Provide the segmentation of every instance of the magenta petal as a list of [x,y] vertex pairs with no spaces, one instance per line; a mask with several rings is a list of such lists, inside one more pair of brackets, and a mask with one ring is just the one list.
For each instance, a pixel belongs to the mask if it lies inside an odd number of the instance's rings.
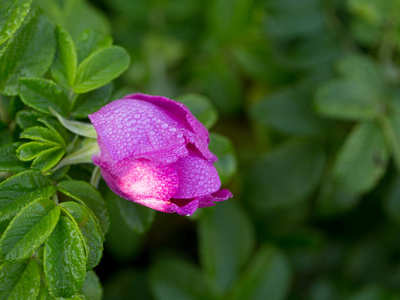
[[227,200],[232,197],[233,197],[232,193],[229,190],[225,189],[221,189],[214,193],[213,194],[201,197],[198,198],[199,202],[199,208],[211,206],[213,206],[216,204],[213,202],[218,202]]
[[187,216],[191,215],[195,212],[198,207],[199,203],[199,199],[193,199],[182,205],[182,203],[176,204],[176,199],[171,199],[171,201],[163,201],[158,199],[150,198],[148,199],[142,199],[134,202],[136,202],[140,204],[162,212],[169,213],[177,213],[181,215],[185,215]]
[[186,143],[184,132],[188,130],[168,113],[163,109],[151,103],[140,100],[131,100],[127,99],[112,102],[103,107],[98,111],[88,116],[89,117],[102,141],[103,146],[114,160],[119,161],[129,157],[138,158],[145,158],[156,162],[165,163],[170,163],[187,154]]
[[157,106],[170,113],[176,121],[177,120],[180,124],[184,124],[187,130],[184,133],[188,143],[194,144],[197,149],[201,152],[204,157],[212,162],[216,161],[217,157],[209,151],[208,147],[209,139],[209,134],[207,130],[202,123],[197,120],[190,111],[185,105],[179,102],[171,100],[165,97],[159,96],[155,96],[138,93],[125,96],[124,99],[134,99],[143,100],[153,104]]
[[[103,177],[111,189],[120,196],[131,201],[137,202],[143,199],[152,198],[165,201],[169,200],[176,192],[178,185],[178,180],[177,173],[171,165],[167,165],[161,166],[146,160],[132,160],[127,159],[113,164],[109,163],[103,165],[101,169]],[[93,161],[97,164],[97,158]]]
[[189,155],[181,158],[176,162],[172,164],[177,172],[179,181],[179,186],[177,191],[173,196],[173,198],[180,199],[189,199],[211,194],[215,192],[220,188],[221,184],[218,174],[212,163],[199,156],[193,151],[189,150]]

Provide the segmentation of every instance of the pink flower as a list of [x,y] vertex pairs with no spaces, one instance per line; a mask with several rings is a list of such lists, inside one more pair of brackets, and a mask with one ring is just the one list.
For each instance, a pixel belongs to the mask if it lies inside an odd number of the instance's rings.
[[98,155],[93,156],[94,163],[100,167],[104,179],[110,188],[117,194],[126,199],[163,212],[171,213],[175,212],[182,215],[192,215],[197,208],[211,206],[216,202],[226,200],[233,196],[227,189],[220,189],[221,183],[217,172],[212,163],[218,158],[208,150],[209,141],[207,129],[192,115],[185,105],[161,96],[153,96],[142,94],[132,94],[108,104],[89,116],[97,132],[100,151]]

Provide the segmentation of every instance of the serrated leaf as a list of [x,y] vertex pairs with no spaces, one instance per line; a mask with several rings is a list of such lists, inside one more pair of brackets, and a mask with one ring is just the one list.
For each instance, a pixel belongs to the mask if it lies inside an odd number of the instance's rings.
[[51,71],[54,78],[58,83],[66,87],[72,87],[74,83],[76,75],[77,67],[77,55],[72,37],[70,35],[65,29],[58,25],[56,28],[56,32],[57,48],[54,61],[51,67]]
[[0,45],[2,44],[12,37],[13,35],[21,25],[25,17],[29,12],[32,0],[2,0],[0,8],[0,16],[3,16],[0,20]]
[[101,300],[102,298],[103,292],[101,284],[99,279],[94,271],[90,271],[86,273],[86,277],[84,285],[82,286],[81,293],[89,300]]
[[243,209],[233,202],[226,204],[222,203],[216,206],[215,210],[210,210],[203,213],[198,224],[199,246],[201,262],[204,269],[207,273],[216,283],[221,291],[225,291],[233,285],[241,269],[249,258],[253,249],[255,243],[254,232],[251,221]]
[[34,11],[28,15],[26,19],[22,25],[6,46],[0,53],[0,90],[7,95],[18,95],[18,81],[20,77],[41,77],[48,69],[53,59],[55,51],[55,39],[52,25],[45,15],[39,15]]
[[17,156],[20,160],[24,161],[28,161],[32,160],[40,154],[41,152],[53,147],[54,147],[54,144],[39,142],[29,142],[23,144],[16,150]]
[[96,130],[95,130],[93,125],[86,123],[75,121],[68,120],[64,118],[59,114],[57,112],[50,108],[50,110],[52,113],[60,122],[65,128],[78,135],[84,136],[86,137],[93,138],[97,139],[97,135]]
[[55,228],[50,236],[45,243],[44,252],[44,270],[46,279],[51,293],[56,297],[71,297],[79,291],[84,282],[86,274],[86,261],[84,243],[79,233],[79,229],[74,222],[67,217],[61,216]]
[[282,300],[287,299],[290,287],[291,275],[290,265],[288,259],[277,249],[271,246],[264,245],[259,250],[248,268],[244,273],[234,288],[231,299],[240,300],[240,299],[257,300],[263,300],[267,294],[269,300]]
[[17,157],[17,149],[20,147],[21,143],[13,143],[0,147],[0,171],[3,172],[13,172],[18,173],[29,169],[29,163],[20,161]]
[[379,126],[371,122],[365,122],[359,124],[355,127],[347,138],[342,148],[340,149],[333,168],[333,175],[336,183],[345,190],[355,194],[361,194],[373,188],[384,174],[386,170],[388,162],[388,152],[383,134]]
[[108,83],[123,73],[129,67],[130,59],[129,55],[124,48],[116,46],[112,46],[110,47],[101,49],[91,55],[82,62],[79,67],[74,88],[74,92],[79,94],[88,92],[100,87]]
[[218,160],[214,164],[215,168],[216,168],[222,183],[223,184],[227,183],[237,171],[237,162],[235,152],[233,146],[231,142],[227,137],[214,133],[210,133],[209,139],[210,139],[209,147],[210,151],[218,157]]
[[76,49],[79,63],[81,62],[91,54],[95,52],[100,49],[108,47],[112,45],[112,38],[109,36],[99,32],[91,28],[84,31],[79,35],[75,41]]
[[88,115],[95,112],[107,103],[110,99],[113,86],[112,83],[110,83],[98,89],[88,93],[78,95],[74,102],[75,104],[73,109],[72,116],[76,118],[87,118]]
[[40,198],[23,209],[10,223],[0,240],[0,256],[3,260],[11,262],[17,262],[25,259],[29,257],[50,235],[58,221],[60,213],[60,209],[52,200],[44,198]]
[[216,109],[212,103],[207,97],[197,94],[186,94],[176,98],[176,101],[183,103],[202,124],[208,129],[209,129],[215,124],[218,119],[218,113]]
[[43,116],[39,118],[38,121],[42,123],[48,128],[56,132],[62,137],[66,144],[70,142],[70,140],[67,132],[63,126],[55,119],[52,117],[47,116]]
[[30,203],[38,198],[43,197],[50,198],[56,190],[54,186],[52,186],[49,178],[36,171],[29,170],[15,175],[2,182],[0,185],[0,221],[6,220],[14,216],[23,208]]
[[[149,278],[152,292],[157,300],[170,300],[168,299],[181,300],[188,299],[195,300],[208,299],[210,300],[218,298],[211,282],[197,267],[186,261],[178,259],[165,259],[157,262],[150,270]],[[174,273],[170,271],[174,269]]]
[[93,216],[89,212],[86,207],[74,202],[64,202],[59,205],[69,213],[80,229],[85,243],[86,254],[87,260],[86,265],[86,269],[90,270],[97,266],[102,256],[103,248],[102,237],[97,223]]
[[41,152],[34,160],[31,166],[31,168],[39,170],[43,172],[44,172],[50,169],[56,165],[61,159],[64,155],[66,150],[59,146],[54,147]]
[[315,101],[316,110],[321,114],[326,116],[349,120],[369,120],[377,117],[383,113],[379,92],[372,86],[367,83],[359,81],[347,79],[336,79],[327,82],[317,90]]
[[72,181],[63,181],[58,184],[58,188],[61,192],[70,197],[74,199],[79,203],[88,207],[92,211],[99,221],[103,237],[108,230],[109,226],[109,217],[106,205],[99,191],[92,186],[88,183],[84,181],[70,180]]
[[0,266],[0,299],[18,300],[22,299],[31,300],[35,300],[39,292],[40,284],[40,277],[39,268],[35,260],[30,260],[29,263],[10,263],[6,262]]
[[132,202],[127,200],[120,197],[115,197],[116,202],[120,211],[120,213],[126,223],[130,229],[141,234],[145,233],[149,229],[153,222],[155,217],[155,211],[149,208]]
[[41,112],[52,115],[49,110],[49,106],[50,106],[59,113],[64,114],[68,113],[69,109],[68,95],[65,90],[52,81],[50,80],[39,78],[20,78],[19,83],[19,94],[23,102],[27,105]]
[[56,146],[58,145],[65,146],[65,142],[61,136],[56,132],[47,128],[38,126],[34,126],[29,128],[25,130],[20,134],[20,138],[30,139],[36,141],[38,141],[46,143],[51,143],[55,145]]
[[22,129],[26,129],[30,127],[39,126],[41,125],[39,121],[37,120],[43,115],[35,111],[30,111],[22,110],[17,113],[16,117],[16,121],[20,128]]

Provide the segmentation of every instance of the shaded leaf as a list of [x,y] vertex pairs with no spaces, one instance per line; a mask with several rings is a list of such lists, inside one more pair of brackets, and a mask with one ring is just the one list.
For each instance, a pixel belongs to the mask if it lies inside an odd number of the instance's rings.
[[99,191],[92,186],[88,183],[84,181],[71,180],[69,181],[63,181],[58,184],[58,188],[61,192],[70,197],[74,199],[79,203],[88,207],[92,211],[99,221],[103,236],[107,232],[109,225],[109,218],[106,205]]
[[76,223],[80,230],[82,234],[85,245],[87,262],[86,263],[86,269],[90,270],[97,266],[100,261],[102,254],[103,248],[102,237],[98,225],[96,221],[85,207],[75,202],[64,202],[60,204],[60,207],[66,211]]
[[231,299],[263,300],[267,294],[269,300],[283,300],[287,298],[290,289],[291,277],[291,271],[288,259],[277,249],[271,246],[263,245],[259,250],[253,259],[248,269],[245,271],[235,287],[233,291]]
[[61,216],[55,228],[50,236],[45,243],[44,252],[44,271],[50,292],[56,297],[71,297],[79,291],[84,282],[86,274],[86,261],[84,243],[79,233],[79,229],[74,222],[67,217]]
[[225,291],[233,285],[241,269],[250,257],[255,242],[254,237],[254,233],[250,219],[240,207],[234,202],[228,203],[221,203],[213,209],[204,211],[198,224],[199,246],[201,262],[203,267],[207,273],[216,283],[219,287],[221,291]]
[[120,197],[115,197],[116,202],[120,211],[120,213],[124,220],[131,230],[135,231],[141,234],[145,232],[150,228],[154,221],[155,215],[155,211],[149,208],[132,202],[127,200]]
[[0,221],[2,221],[11,218],[17,214],[20,210],[33,201],[40,197],[50,198],[56,190],[54,186],[52,186],[49,178],[36,171],[29,170],[15,175],[2,182],[0,185]]
[[88,115],[93,113],[100,109],[103,106],[108,103],[110,99],[113,86],[111,83],[100,88],[88,93],[84,94],[77,95],[77,96],[72,114],[73,117],[78,118],[87,118]]
[[33,161],[31,166],[33,169],[37,169],[43,171],[43,172],[48,170],[55,166],[61,159],[65,153],[65,149],[59,146],[54,147],[41,152]]
[[[157,300],[165,300],[174,299],[178,300],[197,299],[218,299],[215,292],[212,287],[212,284],[197,267],[185,261],[178,259],[164,259],[159,261],[153,266],[151,267],[149,276],[150,280],[151,289],[154,295]],[[174,273],[170,271],[174,269]]]
[[103,48],[108,47],[112,45],[112,38],[108,35],[99,32],[91,28],[84,31],[79,35],[75,41],[76,49],[79,63],[81,62],[91,54]]
[[[54,79],[60,84],[66,87],[72,87],[74,83],[76,75],[77,67],[77,55],[74,44],[73,40],[68,32],[62,27],[58,25],[56,28],[56,34],[57,48],[54,61],[51,67],[51,72]],[[63,111],[58,111],[61,113]]]
[[52,200],[44,198],[40,198],[23,209],[10,223],[0,240],[0,256],[4,261],[15,262],[20,261],[29,257],[50,235],[58,221],[60,213],[60,209]]
[[41,77],[47,70],[52,62],[55,51],[55,40],[53,28],[46,16],[33,12],[28,15],[25,21],[0,54],[0,90],[7,95],[18,95],[18,81],[20,77]]
[[101,284],[99,279],[94,271],[90,271],[86,273],[86,277],[85,282],[82,287],[81,292],[88,300],[101,300],[103,292]]
[[0,299],[13,299],[17,300],[22,299],[31,300],[35,300],[39,292],[40,284],[40,277],[39,268],[35,260],[30,260],[29,263],[10,263],[6,262],[0,266]]
[[0,147],[0,171],[5,172],[14,172],[16,173],[24,171],[29,169],[29,163],[20,161],[17,157],[17,150],[21,144],[22,143],[14,143],[6,145]]
[[0,7],[0,16],[3,16],[0,20],[0,45],[2,44],[12,37],[14,33],[15,33],[22,23],[25,17],[29,12],[32,0],[3,0]]
[[67,114],[69,110],[68,96],[65,90],[50,80],[38,78],[21,78],[20,80],[19,93],[22,100],[25,104],[41,112],[52,115],[49,109],[49,105],[58,112],[62,114]]
[[123,73],[129,67],[130,61],[129,54],[123,48],[116,46],[112,46],[110,47],[104,48],[94,53],[84,60],[79,66],[76,81],[74,88],[74,93],[83,93],[91,91],[108,83]]
[[209,137],[210,139],[209,147],[210,151],[218,157],[218,160],[213,164],[217,170],[222,184],[227,183],[237,171],[237,162],[235,152],[233,146],[231,142],[227,137],[214,133],[210,133]]
[[334,165],[333,174],[335,182],[341,187],[350,192],[357,194],[361,194],[373,188],[384,174],[387,166],[389,156],[384,137],[380,127],[371,122],[364,122],[355,126],[350,134],[347,138],[342,148],[340,149]]
[[51,143],[55,146],[59,145],[64,146],[65,146],[65,142],[63,138],[57,132],[44,127],[36,126],[27,129],[23,131],[20,135],[21,138],[29,139],[46,143]]

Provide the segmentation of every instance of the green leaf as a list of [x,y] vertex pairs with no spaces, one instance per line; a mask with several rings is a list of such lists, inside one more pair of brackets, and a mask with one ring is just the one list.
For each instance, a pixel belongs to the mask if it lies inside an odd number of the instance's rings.
[[28,161],[32,160],[38,156],[41,152],[46,150],[55,146],[55,145],[51,143],[35,142],[29,142],[21,145],[16,151],[18,159],[22,160],[23,161]]
[[108,47],[112,45],[112,38],[108,35],[103,34],[91,28],[84,31],[79,35],[75,41],[76,48],[77,52],[78,60],[79,64],[81,62],[91,54],[103,48]]
[[102,299],[103,291],[99,279],[94,271],[90,271],[86,273],[86,278],[81,290],[82,294],[85,295],[86,299],[91,300],[100,300]]
[[51,18],[53,22],[62,25],[71,35],[74,39],[86,29],[91,28],[102,33],[109,34],[111,26],[110,25],[107,18],[95,7],[89,2],[82,0],[67,0],[63,1],[43,0],[35,0],[35,3]]
[[48,69],[53,59],[55,51],[55,41],[53,28],[46,16],[33,12],[29,14],[25,21],[0,54],[0,90],[7,95],[18,95],[18,83],[20,77],[41,77]]
[[340,59],[337,63],[336,68],[339,74],[344,77],[349,79],[363,82],[373,86],[378,90],[382,90],[384,87],[384,77],[382,71],[377,63],[371,58],[367,56],[361,55],[350,55]]
[[61,136],[56,132],[47,128],[38,126],[34,126],[29,128],[25,130],[20,134],[20,138],[31,139],[31,140],[54,144],[56,146],[58,145],[65,146],[65,142]]
[[71,217],[76,223],[82,233],[85,244],[87,262],[86,263],[86,269],[90,270],[97,266],[101,259],[103,250],[102,237],[97,223],[93,216],[89,212],[85,207],[75,202],[64,202],[60,204],[61,208],[68,212]]
[[97,111],[103,106],[108,103],[110,99],[113,86],[111,83],[100,88],[88,93],[84,94],[77,95],[77,96],[72,114],[73,117],[78,118],[87,118],[88,115]]
[[235,152],[233,146],[231,142],[227,137],[214,133],[210,133],[210,140],[209,147],[210,151],[218,157],[218,160],[214,164],[214,165],[218,172],[222,184],[227,183],[237,171],[237,164]]
[[74,92],[79,94],[88,92],[100,87],[108,83],[122,74],[129,67],[130,61],[129,54],[123,48],[116,46],[113,46],[104,48],[92,54],[81,63],[79,67],[75,85],[74,88]]
[[309,99],[309,95],[300,89],[291,87],[280,90],[267,95],[255,103],[250,107],[250,111],[252,119],[262,124],[280,131],[287,134],[305,136],[320,136],[326,134],[326,122],[321,117],[317,116],[313,110]]
[[207,97],[197,94],[185,94],[175,99],[184,104],[201,123],[208,129],[209,129],[217,122],[218,118],[218,113],[216,109],[212,103]]
[[100,150],[97,141],[91,143],[68,155],[59,163],[55,169],[56,170],[67,165],[85,163],[93,163],[92,156],[95,154],[99,153]]
[[64,127],[55,118],[48,116],[43,116],[41,117],[37,120],[46,126],[46,127],[56,132],[62,137],[66,144],[70,143],[70,137],[68,133]]
[[51,234],[58,221],[60,213],[60,209],[52,200],[44,198],[40,198],[23,209],[10,223],[0,240],[0,256],[3,260],[11,262],[17,262],[28,258]]
[[236,285],[230,298],[237,300],[241,299],[254,300],[263,300],[267,294],[269,300],[282,300],[287,299],[289,293],[291,280],[291,271],[288,259],[277,249],[271,246],[266,245],[261,247],[248,268],[244,273]]
[[383,113],[382,105],[380,102],[380,97],[379,92],[372,86],[370,84],[355,80],[341,79],[336,79],[327,82],[322,87],[317,90],[315,101],[315,106],[317,111],[325,116],[349,120],[369,120],[377,117]]
[[69,110],[68,96],[65,90],[50,80],[38,78],[21,78],[20,80],[19,93],[22,100],[25,104],[41,112],[52,115],[49,109],[49,105],[58,112],[62,114],[67,114]]
[[251,208],[257,213],[261,214],[267,211],[272,211],[284,208],[288,208],[307,199],[314,191],[321,179],[325,167],[326,155],[321,145],[313,141],[305,142],[295,141],[289,141],[271,150],[254,163],[246,177],[245,195]]
[[357,194],[365,193],[374,187],[385,173],[387,167],[389,156],[384,137],[380,127],[371,122],[364,122],[355,126],[346,140],[339,152],[334,165],[333,174],[335,182],[347,191]]
[[386,139],[390,148],[390,150],[393,154],[395,165],[398,171],[400,171],[400,100],[399,95],[394,95],[394,97],[390,99],[387,116],[383,117],[380,121],[380,126],[381,124]]
[[40,284],[40,277],[39,268],[35,260],[30,260],[29,263],[10,263],[6,262],[0,266],[0,299],[18,300],[22,299],[27,300],[35,300],[39,292]]
[[70,35],[65,29],[58,25],[56,28],[56,32],[57,48],[54,61],[51,67],[51,72],[55,80],[60,84],[66,87],[72,87],[74,84],[76,75],[77,67],[77,54],[75,48],[74,42]]
[[42,115],[39,113],[35,111],[30,111],[22,110],[17,113],[16,117],[16,121],[20,128],[22,129],[26,129],[30,127],[36,126],[40,126],[41,125],[39,121],[38,120]]
[[218,204],[215,209],[204,211],[198,224],[198,229],[200,256],[201,262],[204,269],[207,273],[217,284],[221,291],[225,291],[232,287],[238,274],[249,258],[253,249],[255,243],[254,234],[250,218],[246,215],[243,209],[233,202]]
[[29,163],[24,162],[20,161],[17,157],[17,150],[21,144],[22,143],[13,143],[11,144],[5,145],[1,147],[0,148],[0,171],[3,172],[11,172],[18,173],[26,170],[29,169]]
[[2,16],[0,20],[0,45],[4,43],[14,35],[14,34],[21,25],[26,16],[29,12],[32,0],[2,0],[0,8],[0,16]]
[[93,125],[86,123],[75,121],[71,121],[64,118],[59,114],[57,112],[50,108],[50,110],[52,113],[60,122],[65,128],[78,135],[84,136],[86,137],[93,138],[97,139],[97,134],[95,130]]
[[86,206],[92,211],[99,221],[103,236],[108,231],[109,223],[109,217],[106,205],[99,191],[92,186],[88,183],[84,181],[71,180],[69,181],[63,181],[58,184],[58,188],[61,192],[70,197],[74,199],[79,203]]
[[0,221],[6,220],[14,216],[27,205],[38,198],[45,197],[50,198],[56,190],[54,186],[52,186],[49,178],[36,171],[29,170],[15,175],[2,182],[0,185]]
[[[176,300],[199,299],[218,299],[215,292],[212,287],[212,282],[195,266],[185,261],[178,259],[164,259],[158,261],[150,270],[149,278],[152,292],[157,300],[167,300],[172,299]],[[171,270],[175,270],[172,273]]]
[[44,254],[44,270],[46,279],[51,293],[56,297],[71,297],[79,291],[84,282],[86,274],[86,261],[84,243],[79,233],[79,229],[74,222],[67,217],[61,216],[55,228],[50,236],[45,243]]
[[155,216],[155,211],[149,208],[132,202],[127,200],[120,197],[115,197],[121,215],[128,226],[132,230],[141,234],[145,233],[149,229],[153,223]]
[[35,159],[32,164],[31,167],[34,169],[40,170],[40,171],[44,172],[50,169],[56,165],[61,159],[64,155],[66,150],[59,146],[55,147],[51,148],[41,152]]

